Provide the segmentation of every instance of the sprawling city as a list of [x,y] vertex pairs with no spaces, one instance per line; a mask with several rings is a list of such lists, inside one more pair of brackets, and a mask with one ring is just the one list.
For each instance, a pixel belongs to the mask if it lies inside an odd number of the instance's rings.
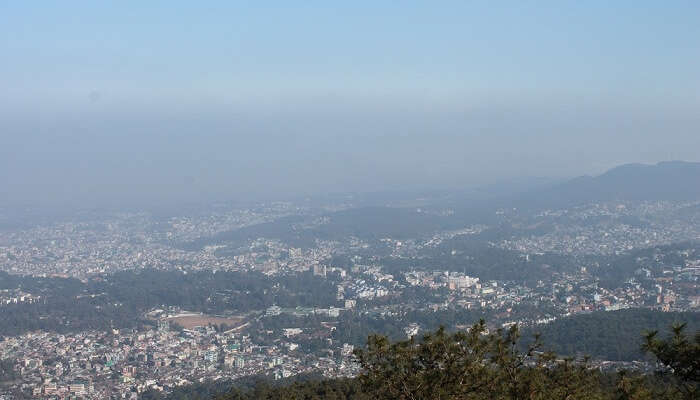
[[379,332],[395,339],[417,337],[441,326],[460,330],[483,318],[491,330],[517,325],[525,332],[544,332],[559,350],[590,355],[596,368],[650,370],[654,365],[640,353],[637,344],[624,342],[641,334],[625,330],[620,342],[605,348],[591,346],[585,341],[546,334],[584,317],[611,314],[655,321],[657,329],[682,317],[697,327],[700,308],[700,201],[612,201],[541,210],[496,209],[471,224],[460,225],[462,213],[443,204],[402,207],[356,207],[350,198],[312,207],[306,201],[262,203],[243,206],[219,204],[184,215],[156,216],[144,211],[86,215],[0,232],[0,296],[3,395],[24,397],[135,398],[155,391],[165,393],[197,383],[261,377],[276,380],[311,374],[328,378],[355,377],[360,370],[352,351],[364,345],[368,335]]

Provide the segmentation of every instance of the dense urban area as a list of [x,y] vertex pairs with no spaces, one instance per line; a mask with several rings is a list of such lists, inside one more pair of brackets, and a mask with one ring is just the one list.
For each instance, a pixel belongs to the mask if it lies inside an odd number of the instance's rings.
[[534,211],[503,207],[465,223],[458,210],[445,206],[387,203],[392,207],[355,205],[351,196],[317,205],[307,200],[240,205],[226,204],[195,208],[181,214],[163,215],[147,212],[92,212],[15,226],[10,214],[3,215],[0,237],[0,392],[3,399],[42,397],[97,399],[150,397],[204,382],[233,381],[247,377],[285,379],[297,376],[354,377],[360,370],[352,351],[363,347],[370,333],[382,333],[395,340],[414,337],[442,326],[457,332],[484,318],[490,330],[518,325],[526,338],[540,331],[546,344],[561,354],[592,355],[592,365],[603,370],[628,369],[650,371],[654,364],[639,351],[642,330],[663,329],[681,320],[698,329],[700,258],[700,203],[672,201],[611,201]]

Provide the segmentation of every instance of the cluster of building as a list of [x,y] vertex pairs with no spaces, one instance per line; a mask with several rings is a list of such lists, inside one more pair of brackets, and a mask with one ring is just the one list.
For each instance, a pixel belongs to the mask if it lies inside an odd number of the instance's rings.
[[642,248],[700,239],[700,226],[695,222],[673,213],[687,206],[662,202],[630,205],[626,204],[595,204],[571,210],[561,210],[551,211],[540,214],[532,224],[539,224],[546,222],[554,224],[554,229],[549,233],[501,241],[499,245],[504,248],[528,254],[558,253],[572,255],[617,255]]
[[446,271],[411,271],[404,274],[404,278],[409,285],[416,286],[423,286],[431,288],[446,287],[451,290],[464,290],[474,287],[477,292],[482,289],[478,278],[469,276],[465,274]]
[[238,262],[230,257],[217,255],[215,251],[182,251],[180,244],[247,226],[270,221],[280,217],[306,211],[289,203],[261,204],[250,208],[226,208],[223,212],[216,209],[188,216],[172,217],[163,221],[144,213],[119,213],[107,216],[100,215],[87,220],[55,222],[20,230],[0,230],[0,269],[11,273],[26,275],[69,276],[83,279],[94,275],[110,273],[126,269],[143,268],[171,269],[175,268],[208,269],[240,269],[253,264],[249,259]]
[[42,296],[26,292],[20,289],[0,289],[0,306],[9,304],[34,303],[42,301]]
[[[33,332],[0,341],[0,355],[16,360],[15,368],[21,378],[4,389],[8,393],[18,392],[30,393],[36,397],[95,399],[109,399],[136,398],[146,390],[168,391],[176,387],[197,382],[236,378],[252,375],[267,375],[273,378],[281,378],[302,373],[321,371],[329,376],[353,375],[357,368],[350,360],[352,346],[341,346],[335,354],[331,353],[326,357],[316,357],[297,351],[299,346],[288,340],[274,345],[257,344],[254,338],[231,331],[219,332],[210,325],[181,330],[172,330],[166,321],[160,321],[157,326],[146,330],[113,330],[109,332],[90,331],[71,334],[60,334],[45,332]],[[283,331],[287,339],[292,339],[302,331],[291,328]]]

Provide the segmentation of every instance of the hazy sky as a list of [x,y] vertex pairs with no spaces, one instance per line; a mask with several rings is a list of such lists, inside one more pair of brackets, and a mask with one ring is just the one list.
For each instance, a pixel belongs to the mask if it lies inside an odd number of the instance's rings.
[[700,160],[700,1],[422,1],[193,2],[194,1],[82,1],[0,2],[0,204],[104,204],[221,199],[334,191],[463,186],[517,176],[561,176],[596,173],[620,163],[677,159]]

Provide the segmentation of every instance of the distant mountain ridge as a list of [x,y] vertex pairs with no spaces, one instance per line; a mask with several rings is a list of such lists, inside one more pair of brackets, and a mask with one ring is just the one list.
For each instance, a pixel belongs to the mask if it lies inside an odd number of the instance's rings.
[[598,176],[583,176],[575,178],[563,183],[528,192],[511,200],[515,206],[538,207],[553,207],[564,208],[593,202],[622,201],[659,201],[663,200],[674,201],[687,201],[700,200],[700,163],[679,161],[666,161],[651,165],[647,164],[627,164],[616,167]]
[[185,249],[198,250],[212,244],[228,244],[234,246],[243,246],[249,240],[260,237],[282,240],[296,247],[314,246],[316,239],[337,240],[350,236],[366,239],[376,239],[388,236],[398,238],[416,237],[442,230],[455,229],[474,223],[493,223],[494,210],[514,207],[520,209],[536,210],[549,208],[560,209],[597,202],[624,201],[700,201],[700,163],[676,161],[658,163],[654,165],[640,164],[624,164],[595,177],[583,176],[563,182],[537,186],[540,181],[533,180],[528,191],[519,186],[509,190],[505,184],[485,189],[474,198],[459,199],[454,216],[441,216],[419,211],[417,207],[366,206],[323,214],[328,219],[322,224],[310,223],[319,216],[287,216],[274,221],[218,233],[212,236],[181,244]]

